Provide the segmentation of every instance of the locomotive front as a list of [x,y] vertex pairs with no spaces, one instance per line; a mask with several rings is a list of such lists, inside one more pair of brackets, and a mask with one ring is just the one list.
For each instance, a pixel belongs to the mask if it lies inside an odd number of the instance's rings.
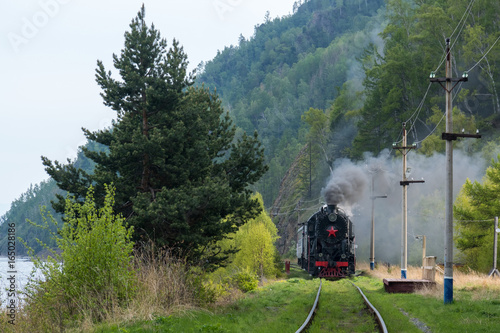
[[355,253],[353,225],[348,216],[335,205],[325,205],[306,222],[298,231],[297,253],[299,264],[313,276],[329,278],[338,277],[345,277],[355,272]]

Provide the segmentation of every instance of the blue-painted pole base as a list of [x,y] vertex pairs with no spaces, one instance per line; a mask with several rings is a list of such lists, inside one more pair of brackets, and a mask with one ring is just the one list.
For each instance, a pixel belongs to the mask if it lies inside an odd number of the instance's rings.
[[370,270],[374,270],[374,262],[370,262]]
[[453,302],[453,278],[451,277],[444,277],[444,304],[449,304]]
[[407,271],[406,269],[402,269],[401,272],[401,279],[406,279],[407,277]]

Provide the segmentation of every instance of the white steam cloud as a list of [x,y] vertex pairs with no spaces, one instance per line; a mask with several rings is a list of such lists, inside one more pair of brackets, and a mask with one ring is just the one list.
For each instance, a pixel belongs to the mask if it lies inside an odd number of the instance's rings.
[[[355,162],[343,160],[334,166],[334,171],[328,180],[322,194],[328,204],[337,204],[350,215],[355,227],[357,250],[358,261],[368,261],[370,242],[372,196],[387,195],[387,197],[374,200],[375,222],[375,260],[380,263],[385,262],[400,264],[401,253],[402,203],[402,157],[396,157],[386,150],[377,157],[367,156],[363,161]],[[422,242],[415,237],[425,235],[427,239],[426,255],[437,256],[437,262],[443,262],[444,247],[445,175],[445,155],[439,154],[428,157],[412,152],[407,157],[407,178],[417,180],[423,179],[425,183],[412,184],[407,187],[408,219],[408,262],[412,265],[420,265],[422,257]],[[455,199],[466,179],[481,181],[485,173],[486,163],[480,156],[468,156],[455,149],[453,168],[454,172],[453,191]],[[454,262],[460,261],[458,252]]]

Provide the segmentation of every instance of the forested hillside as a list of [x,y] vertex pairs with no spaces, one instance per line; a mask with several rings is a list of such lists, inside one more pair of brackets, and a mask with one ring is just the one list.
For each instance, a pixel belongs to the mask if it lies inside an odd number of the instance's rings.
[[[265,23],[256,27],[254,36],[248,40],[241,38],[239,45],[226,48],[216,58],[205,65],[198,81],[217,88],[238,125],[247,131],[256,129],[263,139],[270,170],[257,186],[279,227],[281,252],[287,251],[293,243],[295,226],[309,216],[311,211],[303,210],[314,204],[334,166],[342,158],[348,158],[359,164],[366,164],[366,153],[376,156],[385,149],[390,151],[393,142],[401,142],[402,123],[406,123],[409,143],[417,143],[418,150],[414,153],[429,156],[414,162],[419,165],[429,165],[431,155],[436,157],[433,167],[438,167],[441,160],[437,154],[444,152],[444,142],[440,139],[445,125],[443,121],[445,99],[443,87],[429,82],[429,73],[434,72],[437,77],[444,77],[445,38],[451,39],[453,77],[461,77],[465,71],[469,81],[455,86],[453,93],[454,131],[472,133],[478,129],[482,135],[482,140],[460,140],[454,146],[464,152],[463,163],[478,167],[460,174],[457,192],[467,177],[476,177],[484,172],[483,161],[488,165],[498,149],[500,51],[499,44],[500,4],[496,1],[467,1],[388,0],[383,3],[375,1],[309,1],[299,7],[293,16],[272,20],[267,17]],[[442,194],[435,181],[430,192],[423,192],[414,201],[415,207],[424,207],[429,216],[417,218],[430,230],[436,219],[441,220]],[[389,206],[381,218],[389,222],[387,230],[397,230],[400,217]],[[441,232],[437,229],[430,250],[442,254],[440,246]],[[361,253],[365,255],[367,240],[361,235]],[[369,216],[357,216],[360,227]],[[387,232],[379,239],[386,242]],[[397,250],[391,260],[397,260]],[[433,204],[428,203],[429,198],[434,198]]]
[[268,207],[277,195],[281,179],[306,141],[307,127],[300,117],[310,108],[327,109],[346,80],[362,77],[361,68],[356,59],[370,43],[376,42],[383,25],[382,0],[348,0],[344,1],[328,0],[311,0],[299,5],[292,16],[272,19],[267,16],[264,23],[255,26],[254,34],[249,40],[240,35],[239,45],[227,47],[212,60],[204,64],[196,82],[216,89],[239,127],[247,132],[258,131],[265,148],[266,156],[270,169],[260,182],[256,189],[263,194],[265,203]]
[[[32,186],[17,199],[13,201],[9,210],[0,219],[0,243],[1,255],[6,255],[3,249],[7,249],[8,237],[8,224],[14,222],[16,225],[16,236],[24,240],[34,251],[38,253],[44,250],[42,246],[37,240],[38,239],[50,247],[54,247],[56,244],[50,237],[50,231],[55,232],[55,226],[47,224],[48,229],[38,228],[27,222],[28,220],[39,226],[46,225],[41,213],[41,209],[45,209],[45,218],[50,214],[60,223],[62,215],[55,212],[50,201],[56,201],[57,196],[64,198],[68,193],[59,189],[56,183],[52,178]],[[81,168],[92,174],[94,163],[83,155],[80,149],[77,156],[73,164],[76,168]],[[28,254],[26,248],[17,242],[16,250],[16,254],[20,256],[24,256]],[[86,148],[96,151],[102,151],[103,147],[93,142],[87,142]]]
[[[34,227],[26,222],[27,219],[41,225],[43,223],[40,213],[40,208],[45,206],[50,213],[59,219],[59,216],[52,211],[50,202],[59,191],[54,181],[41,181],[40,184],[33,185],[17,199],[12,203],[8,212],[0,218],[0,247],[2,250],[0,254],[4,256],[8,247],[8,223],[16,223],[16,236],[20,237],[24,240],[37,252],[44,250],[41,245],[34,240],[37,238],[42,239],[50,246],[55,246],[55,242],[51,242],[49,238],[49,231]],[[17,241],[16,251],[16,255],[23,256],[27,255],[27,249]],[[55,227],[50,230],[54,231]]]

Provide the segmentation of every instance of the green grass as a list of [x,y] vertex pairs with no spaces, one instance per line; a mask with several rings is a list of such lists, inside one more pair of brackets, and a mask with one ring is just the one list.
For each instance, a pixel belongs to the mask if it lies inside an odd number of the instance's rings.
[[245,297],[237,301],[233,304],[210,311],[206,310],[191,311],[181,316],[157,317],[153,320],[137,322],[123,325],[103,325],[95,331],[98,332],[224,332],[295,332],[302,324],[307,317],[316,296],[319,280],[308,280],[300,278],[290,278],[290,279],[274,283],[251,292],[247,293]]
[[349,279],[334,281],[323,281],[323,285],[320,298],[319,307],[312,323],[307,333],[333,332],[379,332],[373,316],[367,311],[362,298],[357,289],[352,286]]
[[[313,323],[308,329],[308,333],[335,331],[336,332],[377,332],[374,319],[362,305],[361,297],[357,291],[349,282],[352,281],[361,288],[370,301],[382,315],[389,332],[421,333],[415,322],[428,327],[433,333],[446,332],[500,332],[500,296],[498,292],[486,292],[483,287],[455,289],[455,303],[447,305],[443,304],[442,298],[415,294],[389,294],[384,291],[382,279],[363,276],[333,282],[324,282],[319,308],[315,315]],[[247,332],[294,332],[301,326],[308,314],[315,298],[319,283],[319,279],[312,279],[306,274],[292,268],[289,279],[272,283],[247,294],[242,298],[229,305],[208,310],[192,310],[166,317],[158,316],[151,320],[145,321],[126,322],[119,324],[103,324],[93,332]]]
[[477,299],[474,288],[470,289],[454,290],[455,302],[447,305],[443,304],[443,299],[432,296],[427,296],[416,294],[393,294],[385,293],[382,280],[365,277],[360,277],[353,280],[363,291],[372,304],[376,307],[383,317],[389,332],[421,332],[411,320],[423,323],[434,333],[458,332],[462,333],[471,332],[500,332],[500,296],[498,292],[492,292],[487,299]]

